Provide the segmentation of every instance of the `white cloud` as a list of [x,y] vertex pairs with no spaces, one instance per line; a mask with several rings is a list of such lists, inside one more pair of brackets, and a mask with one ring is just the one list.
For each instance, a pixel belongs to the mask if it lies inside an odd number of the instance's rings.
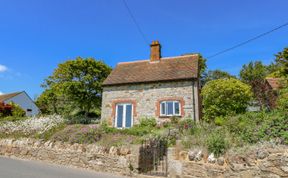
[[4,93],[0,91],[0,95],[4,94]]
[[0,72],[4,72],[8,70],[8,69],[5,65],[1,65],[0,63]]

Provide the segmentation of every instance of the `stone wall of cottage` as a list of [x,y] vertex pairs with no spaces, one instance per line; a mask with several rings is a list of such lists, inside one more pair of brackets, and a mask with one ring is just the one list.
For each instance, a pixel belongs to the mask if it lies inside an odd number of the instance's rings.
[[[198,103],[198,81],[178,81],[176,82],[167,82],[144,84],[123,85],[119,86],[110,86],[104,87],[103,94],[102,107],[102,111],[101,116],[102,120],[106,119],[111,125],[114,124],[115,110],[115,104],[120,103],[128,102],[133,104],[134,109],[133,113],[134,117],[134,125],[138,123],[140,118],[147,117],[154,117],[158,119],[158,121],[162,121],[168,118],[159,118],[159,100],[179,100],[182,105],[182,117],[194,118],[194,114],[196,116],[196,120],[198,120],[199,110],[196,108],[199,108]],[[193,102],[193,97],[195,97],[195,102]],[[194,111],[193,107],[195,107],[195,114],[193,113]],[[194,96],[193,93],[193,87],[194,89]]]

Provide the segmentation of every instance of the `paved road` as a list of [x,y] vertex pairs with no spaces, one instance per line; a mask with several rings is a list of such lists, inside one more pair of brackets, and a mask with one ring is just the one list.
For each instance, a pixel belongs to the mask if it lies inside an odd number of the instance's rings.
[[103,173],[99,173],[82,169],[70,168],[65,167],[63,166],[53,165],[36,161],[28,161],[12,159],[8,158],[0,157],[0,178],[122,178],[119,176],[111,175]]

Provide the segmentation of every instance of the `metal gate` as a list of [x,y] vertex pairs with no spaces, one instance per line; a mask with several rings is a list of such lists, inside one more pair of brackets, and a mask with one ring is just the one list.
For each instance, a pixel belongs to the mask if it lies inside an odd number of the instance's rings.
[[140,146],[139,166],[138,165],[140,174],[144,174],[158,176],[167,176],[168,165],[167,150],[168,145],[167,140],[168,139],[151,139],[143,141],[141,147]]

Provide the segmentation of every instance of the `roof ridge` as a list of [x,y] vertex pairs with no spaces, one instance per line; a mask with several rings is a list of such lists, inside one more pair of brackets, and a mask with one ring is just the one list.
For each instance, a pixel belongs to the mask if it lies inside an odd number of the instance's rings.
[[23,93],[23,91],[21,92],[17,92],[4,94],[0,95],[0,102],[2,102],[9,99],[14,97],[20,94],[21,93]]
[[[166,60],[180,58],[185,58],[194,56],[198,56],[200,54],[189,54],[187,55],[173,56],[160,58],[160,60]],[[132,63],[147,62],[151,60],[149,59],[141,59],[143,60],[139,60],[124,62],[120,62],[117,64],[128,64]]]

